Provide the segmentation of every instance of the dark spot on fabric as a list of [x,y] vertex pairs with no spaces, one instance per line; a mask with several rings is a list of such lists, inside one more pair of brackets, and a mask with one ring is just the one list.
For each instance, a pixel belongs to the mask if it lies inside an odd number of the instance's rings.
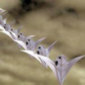
[[55,65],[57,66],[58,65],[58,61],[55,61]]
[[38,52],[37,50],[37,54],[40,54],[39,50]]
[[22,33],[19,34],[22,35]]
[[20,35],[18,35],[18,38],[20,38]]
[[4,28],[6,29],[6,24],[4,24]]
[[28,45],[28,42],[26,42],[26,45]]
[[41,49],[40,45],[38,48],[39,49]]
[[61,56],[59,56],[59,59],[61,59]]
[[30,39],[27,40],[30,41]]
[[11,32],[10,33],[11,35]]

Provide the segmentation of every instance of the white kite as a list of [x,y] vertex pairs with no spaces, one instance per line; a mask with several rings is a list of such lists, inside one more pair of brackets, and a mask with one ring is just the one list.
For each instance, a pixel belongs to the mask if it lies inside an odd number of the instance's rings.
[[56,43],[56,41],[54,42],[47,48],[46,49],[43,45],[39,45],[37,49],[37,54],[44,56],[49,57],[50,52]]
[[[55,64],[53,64],[49,62],[49,60],[46,61],[45,59],[44,62],[46,62],[48,66],[49,66],[52,70],[53,71],[56,77],[58,80],[59,81],[59,85],[63,85],[65,78],[67,76],[67,74],[70,70],[73,65],[76,64],[79,60],[81,60],[82,58],[85,58],[85,55],[82,56],[79,56],[69,61],[67,61],[66,57],[62,55],[62,56],[58,56],[58,58],[56,59],[56,61],[54,61]],[[50,64],[49,64],[50,63]]]

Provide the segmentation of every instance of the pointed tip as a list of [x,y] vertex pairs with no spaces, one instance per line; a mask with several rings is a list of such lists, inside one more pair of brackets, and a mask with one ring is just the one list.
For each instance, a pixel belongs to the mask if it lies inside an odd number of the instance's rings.
[[40,38],[40,39],[36,41],[36,45],[37,45],[46,39],[46,37],[42,37],[44,38]]
[[54,46],[57,42],[57,40],[53,42]]
[[1,8],[0,9],[0,13],[6,12],[7,11]]
[[60,80],[59,83],[59,85],[63,85],[64,81]]
[[19,26],[18,30],[17,28],[16,31],[17,33],[21,33],[20,32],[23,27],[24,26]]
[[85,57],[85,55],[81,55],[83,56],[79,56],[81,57]]
[[80,55],[82,56],[77,56],[77,58],[81,59],[85,57],[85,55]]
[[31,35],[26,38],[32,38],[36,36],[37,35]]
[[49,53],[50,52],[52,48],[53,48],[57,41],[53,42],[48,48]]
[[47,38],[45,37],[44,37],[40,39],[41,42]]
[[4,16],[5,15],[8,13],[6,10],[0,8],[0,14]]

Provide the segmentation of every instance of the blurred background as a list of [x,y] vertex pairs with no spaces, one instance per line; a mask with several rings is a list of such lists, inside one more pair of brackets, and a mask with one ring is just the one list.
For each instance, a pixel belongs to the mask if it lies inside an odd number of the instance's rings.
[[[20,26],[23,26],[22,32],[27,36],[32,34],[37,36],[33,39],[36,40],[42,37],[47,37],[47,39],[40,44],[42,44],[47,47],[48,46],[53,42],[56,40],[57,40],[57,42],[55,46],[51,52],[50,57],[51,59],[55,60],[57,55],[58,56],[63,54],[68,57],[66,58],[69,60],[77,56],[85,54],[85,0],[0,0],[0,8],[2,8],[8,11],[8,14],[4,15],[5,19],[6,17],[9,24],[13,21],[15,21],[15,25],[12,26],[16,29]],[[14,42],[7,36],[1,33],[0,34],[0,85],[59,85],[53,73],[50,69],[46,69],[35,60],[30,58],[27,54],[21,53],[20,50]],[[68,74],[66,79],[64,83],[64,85],[85,85],[85,59],[83,59],[80,61],[74,66],[73,67]]]

